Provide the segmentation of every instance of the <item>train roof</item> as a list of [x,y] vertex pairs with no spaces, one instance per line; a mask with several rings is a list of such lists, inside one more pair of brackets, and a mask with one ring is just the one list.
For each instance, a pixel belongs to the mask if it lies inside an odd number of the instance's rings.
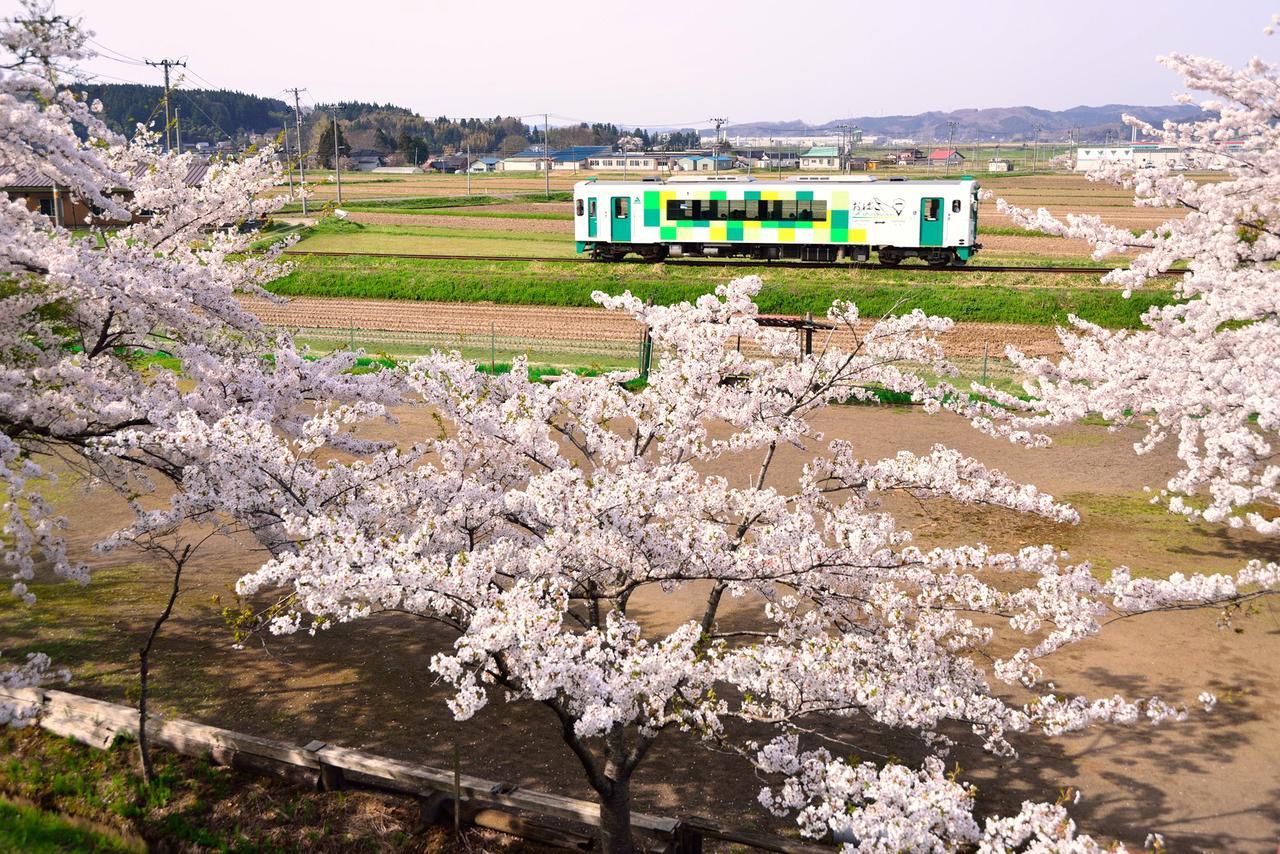
[[799,189],[837,185],[845,186],[906,184],[914,186],[931,185],[942,185],[953,186],[977,181],[975,176],[963,175],[956,178],[933,178],[911,179],[896,177],[883,179],[867,176],[796,177],[778,180],[761,180],[747,176],[719,177],[713,179],[693,180],[687,178],[626,180],[599,180],[593,177],[577,182],[574,186],[588,186],[595,185],[613,187],[622,186],[637,187],[669,186],[714,188],[728,186],[779,189]]

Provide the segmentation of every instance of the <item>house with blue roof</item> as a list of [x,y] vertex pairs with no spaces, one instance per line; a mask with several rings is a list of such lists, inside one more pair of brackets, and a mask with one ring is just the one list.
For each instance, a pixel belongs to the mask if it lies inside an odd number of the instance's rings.
[[495,157],[482,157],[474,160],[471,165],[469,171],[476,173],[488,173],[498,171],[502,159]]
[[589,159],[611,151],[611,146],[573,146],[551,153],[552,169],[559,171],[577,171],[587,169]]

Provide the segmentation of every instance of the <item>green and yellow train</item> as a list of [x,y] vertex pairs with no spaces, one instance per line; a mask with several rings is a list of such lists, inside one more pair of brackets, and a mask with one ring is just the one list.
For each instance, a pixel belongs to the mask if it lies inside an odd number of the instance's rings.
[[573,188],[576,249],[600,260],[619,260],[632,253],[654,262],[670,257],[747,257],[766,260],[787,258],[821,262],[868,261],[874,252],[881,264],[895,265],[908,258],[918,258],[933,266],[965,264],[981,246],[977,242],[978,183],[968,175],[955,180],[912,180],[838,176],[799,177],[782,181],[757,181],[749,177],[693,176],[662,181],[582,181]]

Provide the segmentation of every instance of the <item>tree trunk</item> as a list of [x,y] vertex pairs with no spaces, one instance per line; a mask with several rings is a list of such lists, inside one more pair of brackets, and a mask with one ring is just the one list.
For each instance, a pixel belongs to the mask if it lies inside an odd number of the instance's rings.
[[632,854],[636,851],[631,832],[629,779],[612,780],[609,792],[600,794],[601,816],[601,843],[603,854]]
[[138,708],[138,742],[143,780],[149,785],[153,780],[153,773],[147,729],[149,686],[149,657],[160,630],[171,614],[180,590],[182,570],[186,559],[190,552],[189,546],[180,560],[176,560],[170,595],[163,612],[159,615],[139,653],[140,661],[140,690]]

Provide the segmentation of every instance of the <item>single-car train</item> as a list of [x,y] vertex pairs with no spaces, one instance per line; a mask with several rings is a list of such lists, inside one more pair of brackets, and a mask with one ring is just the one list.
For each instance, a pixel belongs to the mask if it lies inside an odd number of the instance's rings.
[[908,258],[918,258],[933,266],[965,264],[981,246],[977,240],[978,183],[968,175],[955,180],[910,180],[839,176],[800,177],[781,181],[759,181],[748,176],[689,177],[660,181],[581,181],[573,188],[576,250],[599,260],[619,260],[632,252],[651,262],[671,257],[709,257],[742,256],[765,260],[786,258],[824,262],[869,260],[873,251],[881,264],[895,265]]

